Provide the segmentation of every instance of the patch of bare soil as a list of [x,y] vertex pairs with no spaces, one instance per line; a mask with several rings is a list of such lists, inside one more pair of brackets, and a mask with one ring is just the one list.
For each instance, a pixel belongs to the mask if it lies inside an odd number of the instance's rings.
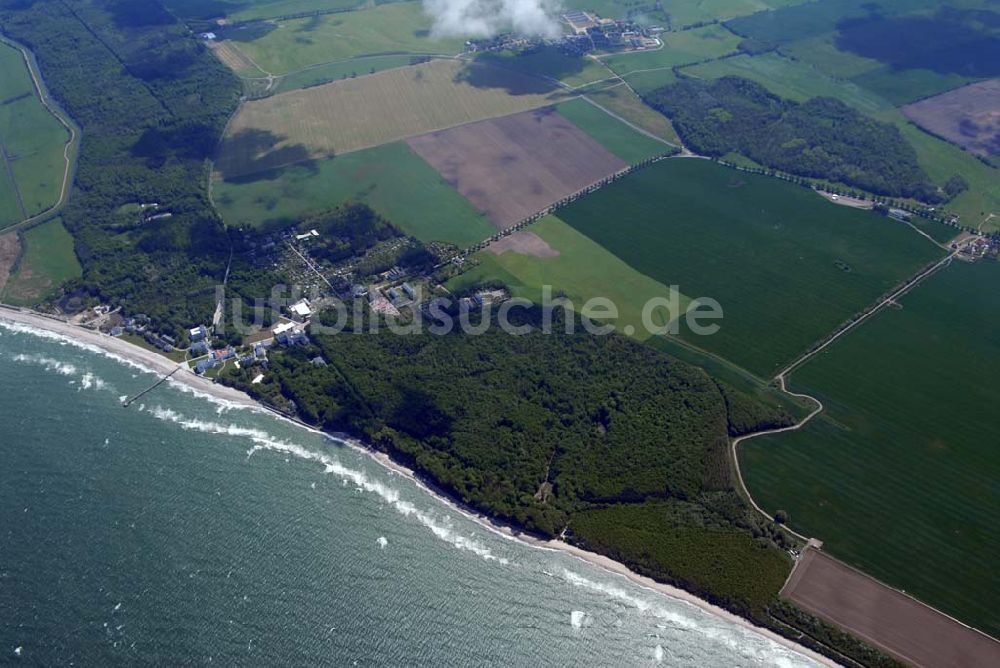
[[905,115],[926,130],[950,141],[977,155],[987,156],[1000,154],[1000,78],[976,83],[904,106],[902,110]]
[[548,257],[555,257],[560,255],[559,251],[553,248],[543,239],[533,232],[521,230],[492,243],[488,247],[490,251],[497,255],[507,252],[513,252],[519,254],[543,258]]
[[452,185],[501,230],[626,167],[626,163],[609,152],[595,140],[552,109],[548,107],[422,135],[408,140],[410,147],[427,161]]
[[844,629],[891,654],[915,666],[1000,666],[1000,642],[967,626],[920,602],[867,576],[820,551],[808,548],[780,594],[808,611]]

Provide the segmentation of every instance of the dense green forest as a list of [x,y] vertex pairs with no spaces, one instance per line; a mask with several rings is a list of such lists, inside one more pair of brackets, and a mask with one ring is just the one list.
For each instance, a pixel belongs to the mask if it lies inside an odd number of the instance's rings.
[[693,79],[685,79],[650,93],[646,102],[671,119],[685,144],[698,153],[716,158],[735,151],[764,166],[799,176],[831,180],[884,196],[913,198],[929,203],[941,202],[946,198],[932,183],[918,164],[916,153],[896,127],[875,120],[833,98],[819,97],[800,103],[778,97],[756,82],[730,75],[711,82]]
[[[74,237],[84,272],[78,287],[105,301],[122,305],[128,313],[146,312],[159,328],[177,330],[210,317],[213,307],[213,287],[224,275],[230,247],[228,236],[207,197],[207,161],[240,94],[239,81],[194,37],[154,0],[0,0],[0,24],[4,33],[33,50],[52,95],[83,130],[74,189],[61,218]],[[153,221],[120,212],[124,204],[159,203],[161,212],[172,214]]]
[[[704,372],[623,337],[532,333],[515,337],[494,326],[481,335],[421,333],[403,336],[390,332],[312,336],[313,345],[273,353],[263,384],[249,384],[259,370],[232,371],[229,380],[275,406],[294,409],[306,423],[359,436],[429,476],[433,482],[467,504],[540,534],[552,537],[567,528],[582,541],[601,545],[614,538],[622,522],[606,520],[623,513],[645,527],[652,516],[674,528],[668,549],[678,557],[664,562],[660,574],[747,613],[763,608],[776,594],[791,564],[778,548],[785,536],[749,511],[732,488],[728,433],[793,421],[783,410],[761,404],[728,387],[724,390]],[[537,308],[522,313],[523,324],[539,325]],[[704,549],[717,543],[719,550],[706,560]],[[319,354],[329,363],[324,366],[310,362]],[[577,526],[575,517],[584,510],[587,521]],[[727,407],[740,405],[734,422]],[[771,576],[755,583],[761,571]]]
[[[261,368],[229,369],[220,378],[274,408],[328,431],[347,432],[412,468],[442,492],[470,506],[542,536],[556,536],[617,559],[637,571],[684,588],[827,654],[832,647],[869,665],[897,665],[879,653],[776,598],[792,564],[782,549],[788,545],[785,533],[750,510],[733,486],[728,436],[791,423],[794,419],[777,403],[764,403],[673,357],[623,337],[565,333],[557,311],[553,334],[542,334],[540,307],[512,309],[511,324],[531,326],[530,333],[514,337],[493,324],[482,335],[417,333],[371,332],[371,314],[355,329],[351,321],[339,335],[310,332],[310,345],[273,350],[262,383],[251,384]],[[333,324],[332,310],[318,314],[323,324]],[[787,624],[807,629],[819,644]]]

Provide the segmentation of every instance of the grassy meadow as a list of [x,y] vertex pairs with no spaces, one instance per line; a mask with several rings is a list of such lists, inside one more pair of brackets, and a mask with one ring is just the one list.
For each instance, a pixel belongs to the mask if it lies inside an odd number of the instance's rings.
[[213,199],[228,226],[287,227],[304,215],[334,207],[350,200],[365,202],[408,234],[425,241],[447,241],[464,247],[478,242],[495,233],[495,228],[464,198],[440,177],[438,173],[403,142],[397,142],[324,160],[307,162],[271,172],[259,173],[236,182],[216,180],[213,185]]
[[1000,469],[995,413],[1000,395],[1000,266],[986,262],[973,265],[956,262],[901,299],[899,308],[886,310],[792,374],[792,389],[817,395],[828,410],[802,431],[750,440],[741,449],[743,471],[754,498],[771,512],[784,508],[796,530],[822,538],[826,550],[871,574],[991,634],[1000,634],[1000,591],[985,584],[995,580],[995,555],[1000,553],[1000,534],[996,529],[1000,498],[995,491]]
[[0,71],[5,72],[0,84],[0,179],[0,228],[41,213],[56,204],[59,198],[65,170],[64,147],[70,136],[62,124],[45,108],[38,97],[20,51],[6,44],[0,42]]
[[566,118],[593,138],[606,149],[627,163],[634,164],[644,159],[668,152],[673,148],[664,143],[640,133],[626,125],[584,99],[578,98],[555,105],[559,114]]
[[434,39],[430,34],[431,23],[420,2],[404,2],[376,6],[369,9],[278,22],[273,30],[267,31],[253,39],[239,40],[239,48],[264,70],[276,75],[297,71],[313,65],[345,60],[366,55],[415,53],[420,54],[457,54],[464,50],[464,40],[455,38]]
[[665,285],[676,284],[690,298],[709,297],[720,301],[725,313],[720,330],[712,336],[696,336],[682,327],[681,337],[692,344],[721,356],[763,378],[773,375],[779,368],[906,277],[941,255],[940,249],[911,229],[876,214],[834,205],[809,190],[774,179],[737,172],[705,160],[673,159],[646,168],[558,211],[561,219],[643,274]]
[[[642,309],[647,300],[656,297],[668,297],[669,287],[640,273],[596,243],[551,214],[528,228],[528,232],[539,236],[557,255],[549,257],[539,257],[508,250],[498,255],[488,249],[476,255],[480,265],[452,279],[448,287],[455,289],[489,279],[502,280],[510,286],[514,295],[537,302],[541,300],[542,286],[551,286],[553,296],[563,295],[573,302],[574,309],[581,313],[585,302],[594,297],[607,297],[617,306],[619,316],[614,323],[620,332],[631,326],[632,336],[640,340],[646,340],[650,334],[642,325]],[[664,310],[653,313],[654,324],[661,326],[671,319]],[[691,301],[681,294],[680,307],[685,309]]]
[[31,305],[36,304],[55,294],[61,284],[70,279],[81,276],[82,270],[75,253],[73,239],[63,225],[60,219],[57,218],[31,228],[23,233],[24,251],[16,271],[7,284],[1,298],[8,303],[22,305]]

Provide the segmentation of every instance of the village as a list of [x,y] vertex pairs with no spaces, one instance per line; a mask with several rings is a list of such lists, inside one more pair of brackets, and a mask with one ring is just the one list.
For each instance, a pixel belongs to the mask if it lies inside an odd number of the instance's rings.
[[[374,274],[365,271],[365,259],[370,253],[383,254],[401,242],[399,238],[391,239],[364,253],[336,263],[330,263],[313,257],[309,246],[322,236],[315,228],[299,233],[294,229],[274,233],[253,242],[250,254],[257,269],[266,269],[284,277],[294,288],[290,296],[274,297],[266,307],[271,316],[261,318],[266,324],[249,325],[251,331],[236,342],[230,334],[222,335],[222,303],[213,323],[194,323],[180,335],[155,331],[147,314],[122,315],[121,311],[99,303],[73,316],[72,322],[160,353],[198,375],[214,379],[230,365],[237,369],[260,367],[252,383],[257,384],[264,381],[269,351],[277,347],[307,346],[311,343],[308,332],[315,315],[328,307],[346,307],[356,313],[365,312],[402,323],[432,317],[432,306],[447,310],[451,305],[466,313],[481,310],[485,305],[501,303],[510,297],[505,289],[485,289],[455,298],[435,277],[434,272],[418,272],[396,265]],[[456,258],[444,264],[448,270],[459,269],[465,258]],[[317,356],[312,363],[326,366],[327,360]]]

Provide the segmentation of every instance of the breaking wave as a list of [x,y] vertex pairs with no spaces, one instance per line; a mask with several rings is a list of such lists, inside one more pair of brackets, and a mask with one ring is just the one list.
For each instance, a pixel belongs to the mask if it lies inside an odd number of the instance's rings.
[[98,354],[102,356],[116,361],[137,370],[149,373],[156,373],[155,371],[135,361],[91,344],[80,341],[68,336],[47,330],[33,327],[16,322],[5,320],[0,312],[0,328],[14,333],[21,333],[56,342],[64,346],[68,345],[81,350]]
[[40,355],[17,354],[13,358],[14,361],[38,365],[49,371],[54,372],[66,376],[73,376],[77,374],[77,368],[71,364]]
[[[760,662],[780,667],[787,667],[801,665],[802,655],[792,651],[776,642],[749,629],[738,626],[728,626],[720,629],[706,613],[698,619],[669,610],[632,594],[617,586],[593,581],[565,568],[563,574],[565,580],[577,587],[585,588],[608,597],[631,608],[637,609],[641,613],[650,615],[673,627],[698,633],[712,641],[755,662]],[[678,599],[672,599],[689,605],[691,603]]]
[[411,502],[403,499],[398,490],[370,477],[364,472],[345,466],[335,457],[309,449],[295,443],[276,440],[263,430],[210,421],[188,418],[171,409],[154,406],[145,410],[157,419],[174,423],[184,429],[205,433],[241,437],[251,440],[254,444],[248,451],[248,457],[262,450],[286,454],[322,465],[326,473],[335,475],[346,483],[351,483],[359,490],[374,494],[403,516],[415,519],[441,540],[459,549],[470,552],[486,560],[508,566],[509,562],[506,558],[494,555],[491,550],[473,537],[459,533],[448,518],[439,518],[419,508]]

